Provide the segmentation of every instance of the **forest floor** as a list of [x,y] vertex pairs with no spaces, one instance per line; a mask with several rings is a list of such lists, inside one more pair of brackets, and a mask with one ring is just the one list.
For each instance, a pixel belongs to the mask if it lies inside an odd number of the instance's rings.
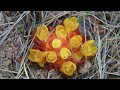
[[[59,22],[63,20],[63,18],[74,16],[75,16],[79,19],[80,27],[84,34],[90,38],[95,40],[95,44],[97,45],[98,49],[98,51],[95,57],[90,61],[91,63],[86,64],[88,68],[84,68],[82,74],[78,73],[71,79],[119,79],[120,77],[120,12],[118,11],[101,11],[99,12],[93,11],[45,11],[1,11],[0,14],[0,79],[63,79],[57,71],[53,69],[49,71],[46,70],[46,71],[30,65],[27,62],[27,57],[29,49],[31,46],[30,41],[31,43],[31,32],[38,26],[43,23],[47,25],[51,24],[52,23],[53,27],[57,25],[56,24],[55,20]],[[20,64],[17,60],[19,56],[22,56],[22,61]]]

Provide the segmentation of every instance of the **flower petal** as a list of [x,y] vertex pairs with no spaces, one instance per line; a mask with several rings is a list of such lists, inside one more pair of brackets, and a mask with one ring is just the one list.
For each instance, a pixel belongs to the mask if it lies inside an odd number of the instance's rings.
[[63,73],[69,76],[73,75],[76,70],[77,67],[76,66],[73,62],[69,61],[64,63],[63,64],[61,70]]
[[64,23],[64,24],[66,31],[68,34],[72,31],[76,30],[78,28],[79,24],[76,17],[72,17],[70,18],[66,18],[63,23]]
[[79,24],[76,17],[73,17],[69,18],[69,20],[70,24],[71,22],[72,27],[72,31],[76,30],[78,28]]
[[56,28],[55,34],[56,32],[57,37],[65,38],[67,36],[67,32],[66,34],[64,26],[60,25],[59,24]]
[[48,37],[49,33],[48,29],[46,25],[43,24],[41,25],[37,28],[37,30],[36,34],[39,40],[43,41]]
[[38,63],[42,68],[46,62],[43,58],[42,52],[38,50],[34,49],[30,49],[30,54],[28,55],[28,59],[33,62]]
[[82,59],[83,55],[82,53],[82,49],[79,49],[79,51],[75,52],[74,55],[76,59],[77,61],[78,59],[78,61]]
[[86,56],[91,56],[95,55],[96,51],[97,53],[97,48],[98,47],[94,46],[95,41],[94,43],[94,40],[90,40],[84,43],[82,49],[82,53]]
[[63,47],[62,49],[61,47],[60,53],[60,57],[63,59],[67,59],[70,55],[71,57],[71,53],[69,49]]
[[48,51],[50,52],[46,52],[42,55],[45,57],[46,57],[47,62],[54,63],[57,59],[57,55],[55,51]]
[[77,35],[75,36],[70,39],[70,43],[73,48],[75,48],[79,47],[82,43],[82,37],[79,35]]

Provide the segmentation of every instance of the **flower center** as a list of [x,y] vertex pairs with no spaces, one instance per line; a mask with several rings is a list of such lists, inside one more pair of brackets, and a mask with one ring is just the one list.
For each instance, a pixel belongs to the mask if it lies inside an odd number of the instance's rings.
[[60,40],[56,39],[54,39],[52,43],[52,47],[55,48],[59,48],[61,46],[62,42]]
[[60,51],[60,55],[62,59],[67,59],[71,54],[70,50],[66,48],[62,48]]
[[49,54],[48,56],[49,60],[54,60],[55,56],[53,54]]

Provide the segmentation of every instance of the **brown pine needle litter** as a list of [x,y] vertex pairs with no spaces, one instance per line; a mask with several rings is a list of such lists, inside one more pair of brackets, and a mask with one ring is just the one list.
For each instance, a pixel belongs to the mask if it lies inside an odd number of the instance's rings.
[[[58,25],[67,17],[75,16],[78,20],[80,25],[79,29],[84,33],[85,37],[85,41],[87,39],[86,38],[93,39],[95,40],[95,44],[98,48],[98,51],[96,55],[92,58],[91,59],[93,60],[88,60],[91,62],[87,62],[87,58],[86,57],[86,62],[84,66],[79,71],[78,70],[74,76],[67,78],[70,79],[119,79],[120,77],[120,11],[97,11],[99,12],[93,11],[1,11],[0,14],[0,79],[64,79],[60,73],[53,69],[51,70],[44,70],[34,65],[33,64],[32,66],[27,57],[29,52],[29,50],[33,45],[33,41],[31,37],[32,33],[39,25],[44,24],[48,26],[50,25],[54,27]],[[48,37],[53,33],[51,32]]]

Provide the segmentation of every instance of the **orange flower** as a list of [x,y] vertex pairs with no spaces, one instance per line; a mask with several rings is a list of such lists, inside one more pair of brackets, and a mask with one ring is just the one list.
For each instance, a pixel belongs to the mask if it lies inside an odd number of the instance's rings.
[[65,29],[62,25],[58,25],[56,28],[55,34],[56,32],[57,37],[66,38],[67,34],[65,31]]
[[41,25],[37,28],[37,30],[36,34],[39,40],[43,41],[48,37],[49,33],[48,29],[46,25],[43,24]]
[[[75,72],[77,68],[80,64],[80,67],[84,66],[84,64],[85,60],[83,58],[84,56],[88,58],[87,59],[92,56],[97,52],[97,47],[93,44],[95,43],[94,40],[91,40],[87,41],[88,39],[86,36],[86,41],[84,34],[80,32],[79,28],[79,24],[76,17],[69,17],[71,18],[66,18],[62,23],[54,28],[51,26],[47,26],[43,24],[38,27],[36,31],[35,29],[34,32],[32,34],[33,41],[34,45],[33,46],[31,50],[30,48],[30,54],[28,55],[28,59],[34,63],[38,63],[40,67],[43,67],[43,70],[49,70],[53,68],[65,74],[62,74],[66,76],[68,76],[66,77],[72,76]],[[49,37],[49,35],[50,31],[51,33]],[[33,36],[34,36],[36,37],[33,38]],[[40,51],[41,49],[42,51],[42,52]]]
[[69,76],[73,75],[76,70],[77,67],[76,66],[73,62],[69,61],[68,62],[64,62],[62,66],[61,71],[65,74]]
[[52,43],[52,47],[54,48],[58,48],[61,47],[62,43],[59,39],[54,39]]
[[82,43],[82,37],[79,35],[77,35],[75,36],[70,39],[70,43],[73,48],[75,48],[79,47]]
[[79,24],[76,17],[72,17],[70,18],[66,18],[63,23],[64,23],[64,24],[66,31],[68,34],[72,31],[76,30],[78,28]]
[[37,63],[42,67],[44,67],[45,62],[43,58],[42,52],[38,50],[34,49],[30,49],[30,53],[28,57],[28,59],[32,61],[32,62],[36,62]]
[[60,53],[60,57],[63,59],[67,59],[70,55],[71,57],[71,53],[69,49],[63,47],[62,49],[61,47]]
[[57,59],[57,55],[55,51],[48,51],[50,52],[46,52],[42,55],[45,57],[46,57],[47,62],[49,62],[54,63]]
[[95,41],[94,43],[94,40],[88,40],[90,41],[86,41],[82,46],[82,53],[86,56],[91,56],[95,55],[96,51],[97,53],[97,48],[98,47],[94,46]]

